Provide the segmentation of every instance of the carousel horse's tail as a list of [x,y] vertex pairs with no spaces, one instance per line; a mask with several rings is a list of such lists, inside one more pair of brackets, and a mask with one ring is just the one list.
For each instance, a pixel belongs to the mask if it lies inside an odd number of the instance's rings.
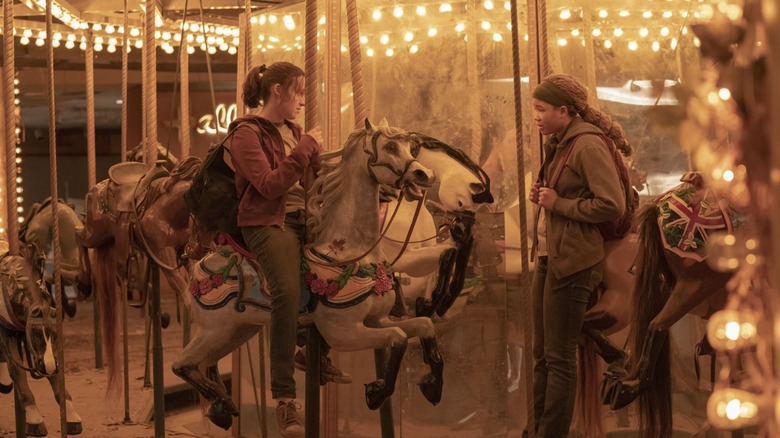
[[92,266],[94,272],[96,295],[99,302],[102,327],[103,350],[106,356],[106,363],[108,375],[108,392],[112,392],[117,389],[120,381],[119,374],[121,367],[121,360],[119,353],[121,349],[116,344],[119,316],[119,303],[117,299],[121,286],[116,268],[116,256],[113,244],[105,244],[95,249],[96,254],[95,262]]
[[[675,282],[675,278],[664,256],[664,246],[658,226],[658,206],[652,203],[637,211],[637,219],[639,239],[639,255],[636,276],[635,296],[632,317],[633,323],[629,338],[634,342],[631,363],[632,370],[638,366],[651,321],[656,317],[667,301]],[[637,370],[647,372],[646,380],[653,383],[646,385],[639,398],[640,426],[640,436],[649,436],[663,438],[671,436],[672,428],[670,355],[668,338],[665,338],[654,366],[647,370]],[[646,358],[645,363],[651,362]]]
[[584,437],[599,437],[604,436],[600,397],[600,391],[601,365],[596,346],[590,338],[583,336],[578,349],[579,356],[578,377],[577,383],[578,387],[575,409],[575,425],[582,433]]

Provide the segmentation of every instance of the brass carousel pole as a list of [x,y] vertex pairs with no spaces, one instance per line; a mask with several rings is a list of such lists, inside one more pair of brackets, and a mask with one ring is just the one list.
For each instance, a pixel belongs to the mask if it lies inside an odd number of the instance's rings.
[[[16,178],[16,147],[14,91],[14,40],[13,36],[14,22],[13,0],[3,0],[3,29],[5,30],[3,40],[3,64],[4,72],[3,76],[5,124],[6,168],[6,183],[7,235],[9,247],[9,254],[19,255],[19,224],[17,219]],[[26,438],[26,416],[19,395],[18,388],[14,386],[16,434],[17,438]]]

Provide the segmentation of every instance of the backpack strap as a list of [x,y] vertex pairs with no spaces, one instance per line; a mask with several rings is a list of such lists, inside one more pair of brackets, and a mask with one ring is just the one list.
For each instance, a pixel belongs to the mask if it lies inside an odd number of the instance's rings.
[[[261,127],[254,123],[248,122],[240,122],[230,130],[226,136],[219,145],[218,147],[221,147],[229,153],[230,151],[229,147],[225,146],[225,142],[230,138],[231,138],[238,128],[244,126],[248,127],[255,132],[261,144],[262,144],[262,136],[266,134],[265,130]],[[250,181],[247,181],[241,192],[238,197],[239,204],[251,185]]]
[[570,155],[576,142],[583,134],[580,134],[569,140],[565,146],[557,151],[548,169],[550,175],[546,185],[547,187],[554,188],[564,169]]

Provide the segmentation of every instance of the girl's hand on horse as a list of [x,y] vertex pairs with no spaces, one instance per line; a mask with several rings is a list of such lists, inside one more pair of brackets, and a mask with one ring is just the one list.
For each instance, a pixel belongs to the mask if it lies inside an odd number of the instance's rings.
[[532,203],[537,204],[539,204],[539,189],[541,185],[541,183],[537,181],[538,182],[534,182],[530,190],[529,199]]
[[554,189],[546,187],[539,187],[538,192],[538,204],[547,210],[552,211],[553,206],[555,202],[558,198],[558,194]]

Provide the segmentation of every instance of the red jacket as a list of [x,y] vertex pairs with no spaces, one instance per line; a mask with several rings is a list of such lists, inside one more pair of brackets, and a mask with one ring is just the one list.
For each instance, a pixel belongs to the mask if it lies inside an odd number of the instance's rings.
[[321,147],[313,137],[301,133],[301,127],[293,122],[286,120],[285,122],[291,129],[298,143],[289,155],[285,154],[284,144],[281,135],[273,123],[257,115],[247,115],[232,121],[229,130],[241,122],[255,123],[261,130],[262,143],[254,130],[246,126],[239,127],[234,133],[228,144],[231,160],[236,173],[235,181],[237,193],[240,197],[238,219],[238,226],[282,225],[284,221],[287,196],[288,190],[297,182],[302,180],[305,168],[312,158],[317,159]]

